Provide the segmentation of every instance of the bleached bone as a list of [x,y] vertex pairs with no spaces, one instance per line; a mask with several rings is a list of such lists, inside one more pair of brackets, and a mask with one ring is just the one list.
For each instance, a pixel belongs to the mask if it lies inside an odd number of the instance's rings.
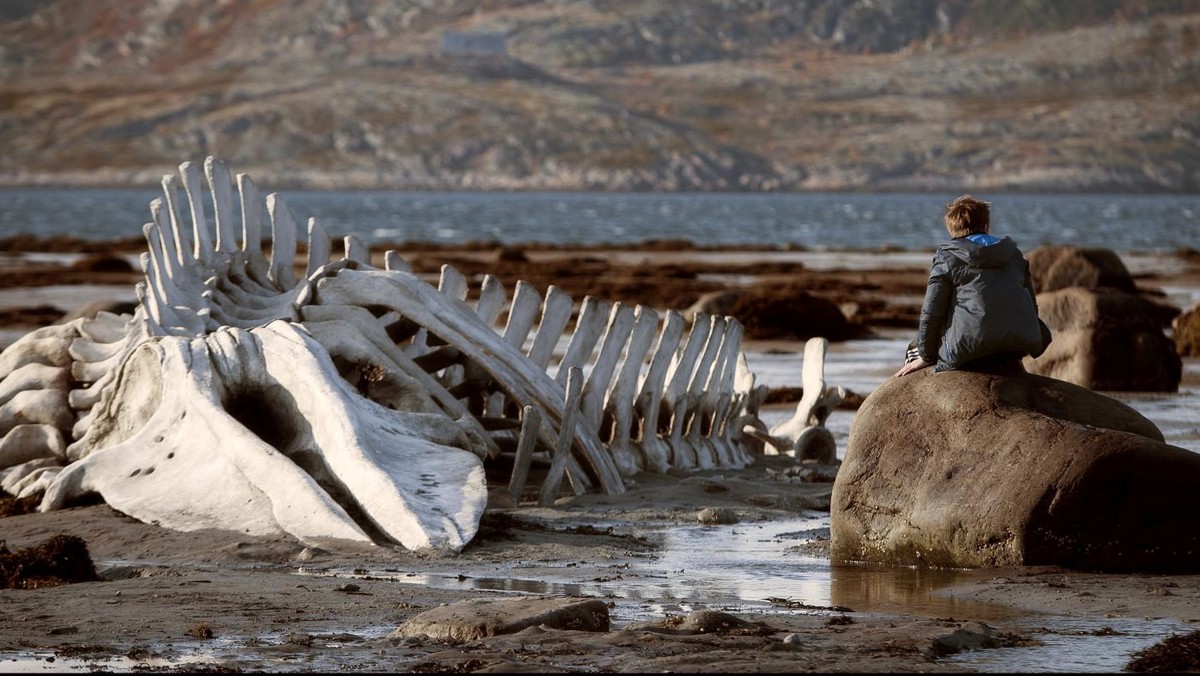
[[[652,310],[585,297],[568,338],[575,301],[553,284],[542,295],[519,280],[510,303],[498,278],[486,274],[472,306],[468,279],[447,264],[436,288],[417,276],[396,250],[384,253],[384,269],[374,268],[370,250],[354,236],[344,238],[342,259],[333,260],[330,238],[315,218],[306,222],[307,260],[297,267],[298,225],[279,195],[261,196],[253,181],[209,157],[202,169],[187,161],[162,181],[163,196],[152,201],[133,315],[106,314],[32,332],[0,354],[0,474],[23,493],[45,490],[42,509],[61,507],[89,491],[142,519],[178,528],[231,527],[255,533],[288,533],[303,540],[351,539],[455,551],[471,539],[486,499],[482,467],[515,442],[513,493],[519,492],[537,449],[550,454],[551,467],[539,501],[552,501],[565,477],[574,491],[623,492],[623,477],[640,470],[744,465],[765,434],[757,414],[766,388],[755,388],[740,350],[740,324],[729,318],[699,315],[681,346],[685,323],[679,312],[669,312],[659,331],[659,315]],[[269,219],[269,253],[262,234]],[[506,325],[495,325],[507,308]]]
[[[535,338],[528,352],[529,359],[537,367],[545,369],[549,364],[556,346],[570,320],[574,304],[571,298],[557,286],[551,285],[547,291],[543,305],[541,318]],[[585,307],[588,302],[585,297]]]
[[620,372],[606,396],[605,411],[608,422],[605,426],[612,431],[608,443],[609,450],[620,471],[627,476],[632,476],[645,466],[645,460],[632,441],[636,390],[646,354],[654,337],[659,317],[649,308],[640,305],[635,311],[635,320]]
[[235,253],[238,249],[232,216],[233,212],[232,197],[232,179],[224,164],[216,161],[215,158],[210,157],[205,160],[204,170],[211,193],[216,234],[215,245],[215,250],[226,255]]
[[48,472],[54,472],[61,469],[61,461],[54,457],[42,457],[23,462],[19,464],[0,470],[0,489],[10,494],[20,497],[21,492],[27,489],[30,484],[37,482],[40,477]]
[[290,212],[277,194],[272,193],[265,198],[272,229],[272,243],[268,277],[279,288],[289,288],[296,284],[295,274],[293,269],[297,245],[297,228]]
[[699,398],[698,411],[699,429],[693,432],[700,437],[700,443],[709,448],[718,466],[727,467],[741,467],[746,463],[734,449],[730,440],[724,433],[722,422],[725,407],[729,406],[736,356],[740,351],[741,325],[735,322],[731,324],[726,320],[724,329],[721,333],[721,342],[709,377]]
[[[346,270],[321,280],[317,289],[317,297],[321,303],[369,307],[385,304],[396,309],[404,316],[427,328],[429,332],[481,365],[511,399],[523,405],[537,405],[547,416],[547,422],[556,425],[563,419],[565,392],[498,335],[461,301],[440,292],[409,273],[373,270]],[[592,471],[598,475],[602,486],[610,492],[622,492],[623,483],[595,434],[580,425],[577,439]]]
[[559,363],[554,380],[565,387],[567,376],[571,368],[582,368],[589,358],[596,344],[601,337],[612,307],[611,303],[589,296],[584,298],[567,350]]
[[[442,265],[439,282],[439,291],[448,297],[465,303],[469,290],[469,285],[466,279],[458,269],[450,265]],[[460,364],[452,364],[441,369],[440,379],[444,386],[451,388],[460,383],[464,374],[464,366]]]
[[515,504],[519,503],[526,481],[539,433],[542,417],[539,411],[530,405],[523,408],[522,423],[518,444],[514,459],[513,469],[508,487],[508,491]]
[[69,367],[71,359],[68,351],[71,343],[79,334],[76,326],[70,324],[49,326],[37,329],[18,339],[0,354],[0,378],[8,378],[11,373],[30,363],[44,364],[60,367]]
[[60,429],[69,428],[74,420],[68,405],[68,392],[64,389],[37,389],[20,391],[0,407],[0,432],[6,435],[17,426],[24,424],[48,424]]
[[664,382],[672,359],[681,340],[685,321],[681,313],[672,310],[668,312],[659,340],[648,370],[645,375],[635,405],[635,411],[640,420],[638,447],[641,457],[641,467],[665,474],[671,466],[671,450],[660,435],[659,416],[663,406]]
[[765,423],[759,416],[762,407],[769,395],[770,390],[769,386],[756,384],[756,377],[749,368],[744,353],[739,353],[736,367],[735,386],[738,401],[736,407],[727,414],[726,429],[729,435],[740,440],[739,447],[749,455],[764,454],[766,445],[762,438],[770,435]]
[[372,399],[398,410],[431,414],[440,412],[463,426],[464,433],[477,442],[469,448],[483,457],[495,454],[497,450],[486,433],[465,407],[434,378],[419,367],[401,350],[389,341],[382,327],[370,320],[370,312],[359,307],[309,306],[304,311],[304,326],[333,356],[368,366],[382,366],[385,372],[364,386]]
[[[522,348],[537,318],[541,300],[541,296],[534,286],[522,280],[517,283],[503,335],[504,341],[515,348]],[[502,392],[496,392],[489,397],[485,410],[486,414],[494,417],[503,414],[505,399]]]
[[49,487],[61,472],[64,467],[53,465],[33,470],[21,480],[11,485],[11,492],[21,499],[35,497],[44,494]]
[[680,434],[680,443],[687,446],[695,458],[697,466],[702,469],[710,469],[717,466],[715,453],[702,434],[703,418],[704,412],[701,408],[702,399],[715,370],[716,362],[726,335],[724,330],[726,321],[725,317],[713,315],[711,319],[712,325],[704,349],[689,385],[683,396],[685,403],[679,408],[686,412],[682,423],[685,427]]
[[358,238],[352,235],[348,235],[343,238],[344,250],[344,260],[351,261],[365,265],[369,265],[371,261],[371,255],[367,246]]
[[580,415],[581,400],[583,385],[583,376],[580,368],[572,366],[567,375],[566,397],[564,408],[566,412],[563,418],[558,435],[553,446],[554,450],[552,463],[539,495],[539,506],[549,506],[553,504],[569,454],[571,439],[575,432],[575,426]]
[[802,370],[803,393],[792,418],[775,426],[766,434],[755,434],[769,445],[764,451],[769,455],[784,454],[801,459],[813,459],[826,464],[836,463],[836,443],[831,432],[825,427],[825,423],[832,410],[845,398],[846,390],[842,387],[827,387],[824,378],[824,364],[828,341],[821,337],[813,337],[806,342]]
[[412,267],[396,250],[387,250],[384,257],[385,261],[385,269],[390,270],[399,270],[407,272],[412,272]]
[[124,340],[131,327],[132,317],[128,315],[118,315],[105,311],[100,311],[96,316],[89,320],[79,322],[75,324],[76,329],[82,338],[99,343],[109,343]]
[[63,458],[65,454],[65,443],[60,429],[50,424],[23,423],[15,426],[0,440],[0,467],[8,467],[43,458]]
[[705,313],[697,313],[693,319],[693,324],[683,351],[672,364],[667,387],[662,400],[668,417],[668,435],[665,440],[671,452],[671,466],[681,469],[693,469],[697,467],[697,458],[694,450],[683,438],[691,404],[688,394],[692,377],[696,370],[696,362],[709,338],[713,325],[711,316]]
[[452,266],[447,264],[442,266],[439,284],[439,291],[449,297],[455,298],[461,301],[465,301],[468,293],[468,285],[466,280],[462,273]]
[[[490,326],[494,324],[498,316],[503,309],[506,299],[506,294],[503,285],[497,277],[489,274],[484,277],[475,311],[483,323]],[[453,386],[463,382],[469,384],[483,377],[485,372],[477,363],[466,364],[456,372],[447,372],[446,376],[447,386]],[[481,401],[478,407],[481,416],[486,408],[486,402]]]
[[485,324],[493,325],[504,307],[506,295],[502,282],[493,275],[489,274],[484,277],[478,302],[476,306],[476,312]]
[[633,309],[621,303],[611,305],[609,320],[601,342],[601,347],[584,385],[581,403],[584,422],[594,429],[599,429],[606,393],[622,351],[630,336],[635,318]]
[[47,389],[65,391],[69,389],[70,370],[39,363],[28,363],[12,371],[0,384],[0,405],[6,404],[10,401],[19,393],[27,391]]
[[63,472],[45,495],[46,508],[61,507],[85,492],[96,491],[113,507],[140,520],[156,520],[173,529],[230,528],[257,535],[289,533],[305,541],[344,539],[367,541],[376,534],[412,549],[459,549],[472,537],[487,499],[482,464],[474,454],[461,449],[466,436],[445,417],[389,410],[355,394],[323,348],[295,324],[276,322],[251,331],[224,329],[199,340],[165,337],[141,345],[123,366],[116,399],[88,430],[91,441],[99,449]]

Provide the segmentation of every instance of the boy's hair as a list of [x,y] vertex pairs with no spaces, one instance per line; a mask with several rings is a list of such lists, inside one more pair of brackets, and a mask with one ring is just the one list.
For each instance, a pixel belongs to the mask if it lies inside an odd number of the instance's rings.
[[955,238],[977,233],[988,233],[990,226],[990,202],[979,200],[970,195],[963,195],[946,205],[944,221],[951,237]]

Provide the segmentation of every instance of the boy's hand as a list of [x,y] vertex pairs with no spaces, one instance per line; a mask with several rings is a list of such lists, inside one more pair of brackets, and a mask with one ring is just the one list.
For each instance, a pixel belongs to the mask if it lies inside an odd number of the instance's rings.
[[895,373],[895,377],[900,377],[908,374],[931,366],[932,365],[921,358],[919,358],[906,364]]

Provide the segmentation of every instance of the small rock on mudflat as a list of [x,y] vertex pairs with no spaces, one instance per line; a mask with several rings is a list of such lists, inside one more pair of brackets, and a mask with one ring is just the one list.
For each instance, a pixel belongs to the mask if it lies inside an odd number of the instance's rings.
[[556,629],[605,632],[610,628],[607,604],[598,599],[576,598],[545,598],[527,597],[507,600],[470,600],[442,606],[422,613],[410,619],[393,634],[398,637],[427,636],[432,639],[456,642],[464,642],[492,636],[516,633],[529,627],[544,626]]
[[710,507],[700,510],[697,514],[697,519],[700,523],[708,525],[731,524],[735,524],[739,522],[739,517],[733,510],[721,507]]

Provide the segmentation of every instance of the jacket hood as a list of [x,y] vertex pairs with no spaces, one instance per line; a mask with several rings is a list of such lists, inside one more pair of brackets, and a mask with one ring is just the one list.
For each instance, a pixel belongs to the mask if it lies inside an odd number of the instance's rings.
[[941,249],[976,267],[999,267],[1007,263],[1017,251],[1016,243],[1007,236],[994,243],[985,246],[976,243],[965,237],[956,238],[942,245]]

